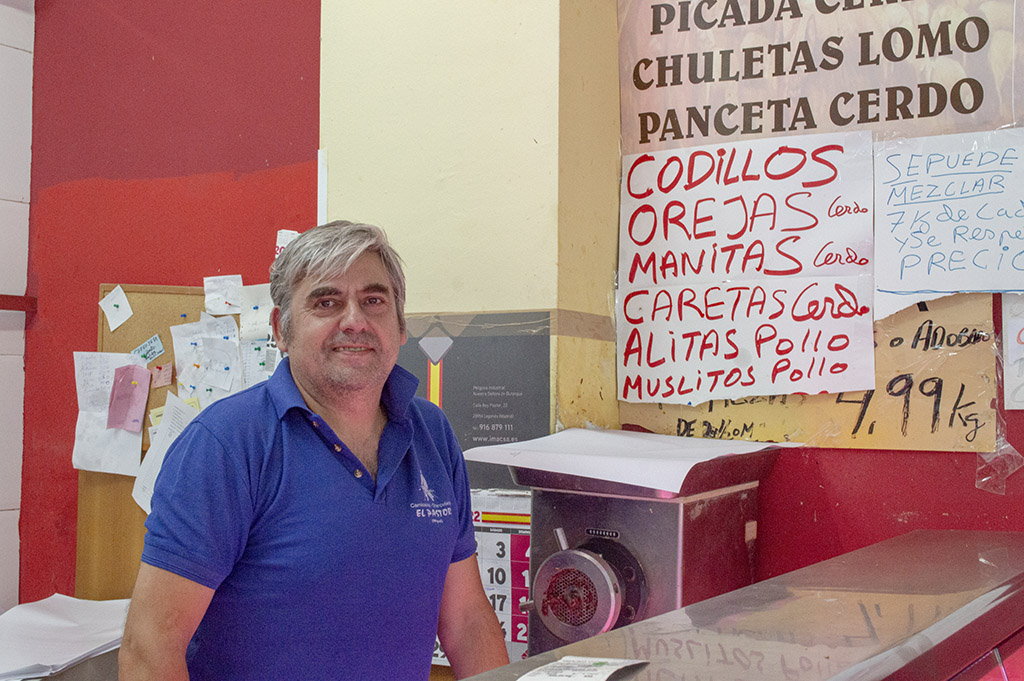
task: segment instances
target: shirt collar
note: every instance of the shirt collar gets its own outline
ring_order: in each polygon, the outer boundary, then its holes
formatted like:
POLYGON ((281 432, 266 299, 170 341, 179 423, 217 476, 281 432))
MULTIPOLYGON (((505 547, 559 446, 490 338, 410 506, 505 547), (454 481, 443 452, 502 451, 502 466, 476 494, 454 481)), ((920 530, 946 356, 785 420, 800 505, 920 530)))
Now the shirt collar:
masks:
MULTIPOLYGON (((389 375, 382 392, 381 400, 387 410, 390 419, 404 418, 410 404, 415 396, 419 380, 411 373, 396 364, 389 375)), ((291 375, 289 358, 285 357, 278 365, 274 373, 268 380, 268 389, 279 420, 292 408, 298 408, 311 413, 291 375)))

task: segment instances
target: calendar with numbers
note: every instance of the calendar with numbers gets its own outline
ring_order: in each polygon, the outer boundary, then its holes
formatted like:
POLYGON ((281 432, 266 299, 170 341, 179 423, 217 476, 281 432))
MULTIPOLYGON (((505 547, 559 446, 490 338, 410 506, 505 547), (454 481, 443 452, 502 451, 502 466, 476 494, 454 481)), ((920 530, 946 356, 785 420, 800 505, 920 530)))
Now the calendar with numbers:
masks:
MULTIPOLYGON (((519 603, 529 598, 530 491, 488 489, 471 491, 475 536, 478 546, 477 557, 484 589, 503 629, 510 660, 514 662, 526 657, 528 616, 519 610, 519 603)), ((437 642, 433 658, 433 664, 449 664, 437 642)))

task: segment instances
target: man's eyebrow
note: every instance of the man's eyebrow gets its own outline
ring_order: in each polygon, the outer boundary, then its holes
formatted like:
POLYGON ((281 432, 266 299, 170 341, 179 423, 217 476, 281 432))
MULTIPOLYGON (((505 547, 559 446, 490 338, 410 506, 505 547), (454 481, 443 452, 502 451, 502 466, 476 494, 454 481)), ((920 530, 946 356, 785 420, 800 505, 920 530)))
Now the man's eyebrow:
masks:
MULTIPOLYGON (((327 285, 323 285, 312 289, 306 296, 306 300, 313 300, 321 297, 337 295, 341 292, 335 286, 327 285)), ((360 292, 364 294, 367 293, 374 293, 391 295, 391 289, 388 285, 381 283, 371 283, 364 287, 360 292)))
POLYGON ((361 292, 364 293, 372 293, 391 294, 391 288, 385 284, 379 283, 372 283, 363 288, 361 292))
POLYGON ((310 300, 326 296, 337 295, 339 291, 335 286, 323 285, 325 286, 320 286, 313 289, 307 294, 306 299, 310 300))

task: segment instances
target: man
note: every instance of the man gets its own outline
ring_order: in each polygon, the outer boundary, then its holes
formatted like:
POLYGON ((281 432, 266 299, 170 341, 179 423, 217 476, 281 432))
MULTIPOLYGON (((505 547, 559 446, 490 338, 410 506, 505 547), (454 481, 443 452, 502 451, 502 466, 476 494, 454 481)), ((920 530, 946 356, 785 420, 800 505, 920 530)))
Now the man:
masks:
POLYGON ((144 550, 119 658, 121 679, 348 679, 427 679, 436 632, 458 678, 508 663, 503 634, 483 590, 477 566, 465 463, 449 423, 433 404, 414 396, 417 379, 394 363, 405 339, 405 283, 400 262, 379 227, 337 221, 300 234, 282 253, 271 269, 272 325, 279 348, 287 354, 269 381, 213 404, 196 417, 169 450, 156 484, 144 550))

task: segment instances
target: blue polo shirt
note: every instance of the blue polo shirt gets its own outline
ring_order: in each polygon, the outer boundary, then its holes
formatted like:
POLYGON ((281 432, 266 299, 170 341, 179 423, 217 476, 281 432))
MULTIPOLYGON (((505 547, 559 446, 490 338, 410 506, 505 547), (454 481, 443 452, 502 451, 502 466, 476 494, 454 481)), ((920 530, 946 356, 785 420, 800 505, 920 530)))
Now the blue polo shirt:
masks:
POLYGON ((190 678, 224 681, 262 678, 423 680, 428 676, 444 582, 450 564, 472 556, 476 551, 465 462, 449 423, 436 405, 415 396, 417 378, 395 366, 381 396, 389 418, 381 438, 376 482, 320 416, 308 410, 294 382, 286 358, 267 382, 220 400, 199 414, 169 449, 155 486, 142 561, 216 590, 213 599, 187 650, 190 678))

